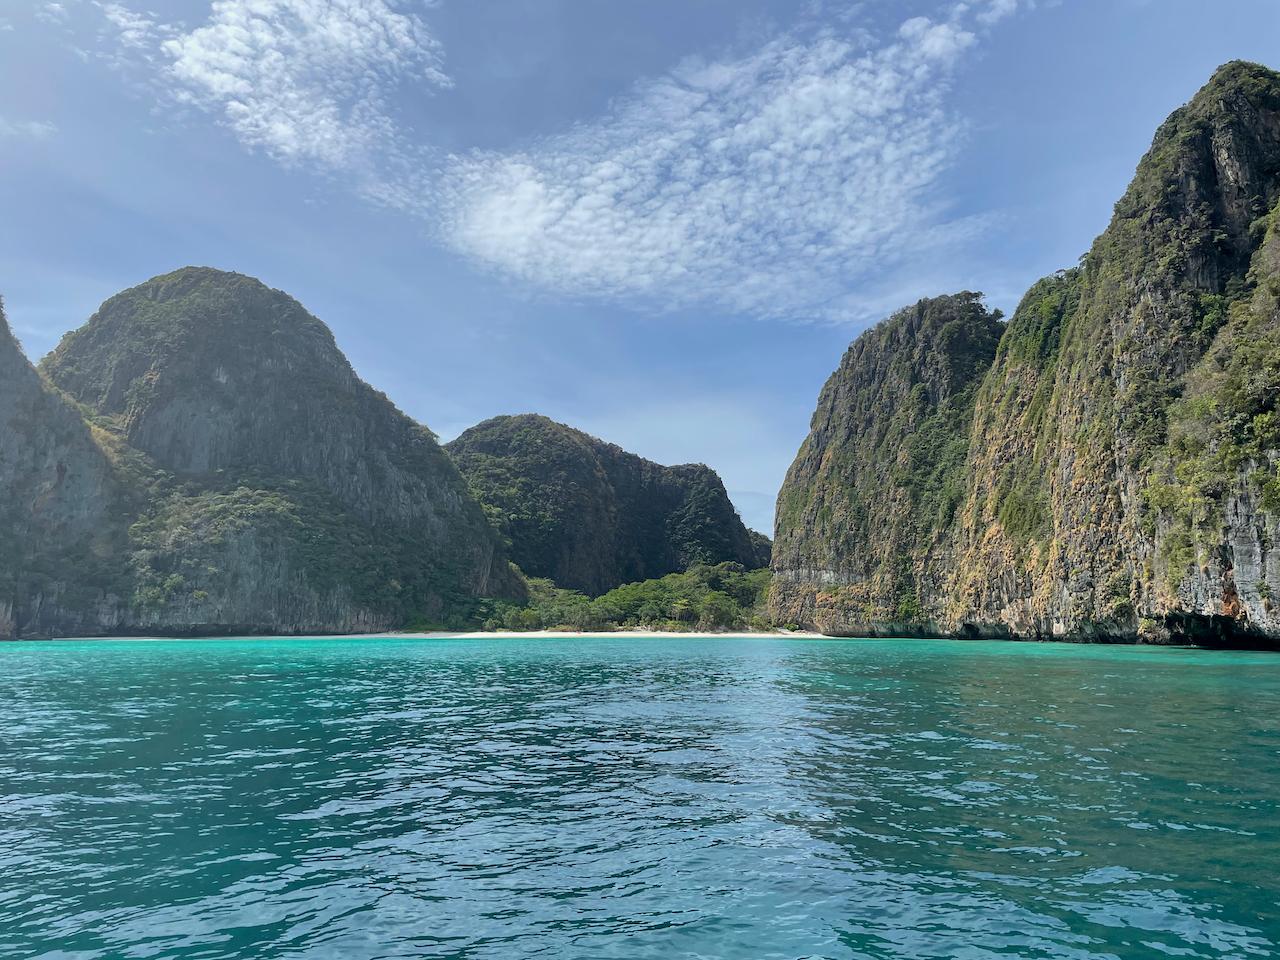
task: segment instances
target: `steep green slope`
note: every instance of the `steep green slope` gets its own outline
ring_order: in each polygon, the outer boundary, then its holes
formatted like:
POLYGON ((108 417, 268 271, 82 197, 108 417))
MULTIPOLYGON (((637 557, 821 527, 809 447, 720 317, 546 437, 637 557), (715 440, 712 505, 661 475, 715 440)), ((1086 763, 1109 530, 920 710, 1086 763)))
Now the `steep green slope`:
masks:
POLYGON ((129 509, 126 495, 117 483, 110 460, 79 413, 37 374, 13 337, 0 304, 0 488, 5 494, 0 499, 0 639, 62 630, 70 633, 97 632, 100 620, 112 621, 117 597, 128 588, 118 563, 126 531, 119 517, 129 509))
POLYGON ((481 597, 524 595, 482 511, 430 432, 412 421, 355 375, 326 328, 291 298, 243 275, 190 267, 149 281, 108 300, 84 327, 68 335, 40 367, 47 379, 80 404, 98 431, 127 453, 128 485, 144 500, 129 522, 128 550, 116 560, 129 574, 128 608, 106 629, 179 633, 348 631, 384 629, 410 621, 462 625, 481 597))
POLYGON ((1274 548, 1280 540, 1280 323, 1280 210, 1277 206, 1265 222, 1266 235, 1247 277, 1252 293, 1227 305, 1228 318, 1204 358, 1189 372, 1182 397, 1168 411, 1168 441, 1154 458, 1152 474, 1144 491, 1146 532, 1155 542, 1144 580, 1147 593, 1139 628, 1229 643, 1251 635, 1280 638, 1280 560, 1274 548))
MULTIPOLYGON (((1016 357, 996 366, 981 412, 994 417, 973 475, 973 500, 990 503, 1003 475, 1021 478, 1025 489, 1036 485, 1045 498, 1043 517, 1020 545, 1025 532, 997 516, 998 531, 971 522, 961 532, 958 596, 950 616, 983 632, 1005 629, 1041 635, 1211 639, 1221 626, 1206 618, 1217 614, 1160 573, 1159 507, 1148 494, 1168 461, 1169 416, 1237 301, 1250 294, 1249 268, 1263 235, 1259 220, 1280 197, 1280 76, 1254 64, 1230 63, 1162 126, 1109 226, 1086 256, 1062 308, 1058 348, 1046 352, 1036 376, 1053 386, 1041 421, 1021 424, 1001 407, 998 387, 1016 377, 1016 357), (1028 576, 993 589, 975 590, 985 571, 999 566, 1001 556, 1015 555, 1028 576)), ((1172 578, 1179 581, 1192 572, 1188 562, 1172 578)), ((1021 317, 1009 336, 1024 333, 1021 317)))
POLYGON ((717 474, 704 465, 662 466, 539 415, 497 417, 470 428, 446 447, 494 523, 510 543, 512 559, 530 576, 549 578, 559 586, 596 595, 624 583, 660 577, 698 563, 738 562, 748 567, 758 567, 765 545, 752 538, 735 511, 717 474))
MULTIPOLYGON (((1194 99, 1163 124, 1110 224, 1078 268, 1044 280, 1027 295, 1003 335, 995 361, 978 389, 956 520, 938 534, 939 549, 950 557, 946 580, 932 583, 921 601, 924 623, 942 632, 1029 636, 1238 642, 1279 633, 1264 594, 1280 587, 1268 553, 1275 523, 1266 498, 1274 446, 1268 430, 1271 303, 1267 293, 1276 275, 1266 217, 1280 197, 1280 75, 1255 64, 1234 63, 1222 68, 1194 99)), ((814 609, 830 608, 824 583, 787 556, 774 561, 782 586, 795 581, 814 609)), ((896 549, 868 569, 832 567, 853 591, 916 556, 896 549)), ((862 629, 862 621, 842 610, 828 610, 827 625, 838 632, 862 629)), ((794 537, 793 513, 780 512, 779 544, 794 537)), ((894 456, 927 438, 918 430, 881 456, 894 456)), ((868 452, 846 444, 837 453, 860 461, 868 452)), ((887 422, 895 413, 886 407, 874 415, 887 422)), ((790 481, 780 504, 796 492, 790 481)), ((856 548, 847 540, 841 559, 856 548)))
POLYGON ((1055 536, 1051 500, 1054 471, 1053 443, 1056 366, 1064 321, 1079 307, 1082 272, 1073 268, 1040 281, 1025 295, 1007 326, 992 367, 978 391, 964 494, 953 537, 954 564, 949 579, 951 608, 941 621, 954 630, 957 608, 987 611, 980 616, 967 615, 969 623, 982 622, 984 631, 1028 635, 1049 632, 1049 624, 1038 619, 1031 598, 1053 592, 1056 583, 1047 572, 1048 553, 1055 536))
POLYGON ((771 611, 777 622, 813 625, 830 632, 876 633, 899 629, 932 630, 939 617, 940 579, 946 567, 945 540, 962 494, 975 392, 991 361, 1003 329, 998 313, 987 312, 978 294, 968 292, 919 302, 857 338, 822 391, 809 433, 788 473, 778 500, 771 611))

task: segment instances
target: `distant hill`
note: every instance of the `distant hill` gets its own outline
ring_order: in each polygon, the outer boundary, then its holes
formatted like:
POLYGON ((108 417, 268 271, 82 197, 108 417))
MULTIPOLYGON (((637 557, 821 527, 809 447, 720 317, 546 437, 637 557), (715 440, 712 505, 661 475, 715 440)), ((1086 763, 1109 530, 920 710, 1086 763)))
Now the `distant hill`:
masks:
POLYGON ((767 540, 747 530, 734 509, 717 474, 705 465, 662 466, 541 415, 499 416, 470 428, 446 447, 496 527, 508 539, 512 560, 529 576, 552 579, 557 586, 597 596, 621 584, 657 578, 686 569, 693 563, 716 564, 729 561, 754 569, 768 564, 767 540))

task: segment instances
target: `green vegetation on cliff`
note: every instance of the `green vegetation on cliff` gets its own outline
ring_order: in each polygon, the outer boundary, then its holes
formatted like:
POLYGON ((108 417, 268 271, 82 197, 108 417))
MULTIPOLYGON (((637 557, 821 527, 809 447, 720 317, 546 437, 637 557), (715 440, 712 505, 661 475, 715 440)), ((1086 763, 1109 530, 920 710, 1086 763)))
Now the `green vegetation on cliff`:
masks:
POLYGON ((483 508, 433 435, 356 377, 325 326, 291 298, 247 276, 187 267, 112 297, 34 370, 0 321, 0 400, 11 415, 0 424, 0 475, 11 494, 0 510, 0 636, 152 631, 178 634, 342 632, 396 627, 468 629, 496 616, 568 622, 741 626, 750 618, 767 577, 768 539, 745 530, 715 473, 702 465, 663 467, 540 417, 501 418, 469 431, 454 447, 487 500, 483 508), (528 608, 525 579, 509 564, 497 525, 535 573, 545 568, 569 586, 586 585, 592 593, 655 577, 596 600, 540 583, 528 608))
POLYGON ((408 625, 461 629, 476 625, 483 599, 467 586, 467 558, 444 555, 429 564, 404 561, 424 546, 412 530, 380 530, 360 520, 330 495, 310 482, 243 474, 232 481, 170 485, 129 528, 132 608, 142 621, 166 623, 180 616, 184 630, 202 632, 213 626, 257 633, 262 611, 272 611, 296 632, 309 622, 338 623, 350 620, 350 628, 375 630, 408 625))
POLYGON ((1081 271, 1073 268, 1041 280, 1027 294, 1006 327, 993 366, 1001 375, 989 377, 983 384, 978 405, 984 420, 975 426, 975 435, 1002 428, 1037 438, 1029 457, 1011 457, 1004 451, 995 487, 996 515, 1003 530, 1018 544, 1047 539, 1051 532, 1051 519, 1047 493, 1049 482, 1046 476, 1043 437, 1051 401, 1058 347, 1065 321, 1079 305, 1081 271))
POLYGON ((1280 634, 1269 597, 1280 588, 1280 570, 1275 559, 1277 486, 1277 319, 1273 289, 1280 271, 1266 217, 1280 198, 1280 75, 1254 64, 1230 63, 1161 127, 1110 223, 1077 268, 1040 281, 1023 299, 969 400, 919 415, 891 372, 952 356, 936 339, 888 344, 899 317, 859 339, 820 398, 813 429, 780 495, 773 608, 776 615, 845 633, 919 616, 938 632, 1088 638, 1209 639, 1280 634), (912 525, 895 520, 909 501, 921 512, 912 525))
POLYGON ((540 415, 497 417, 470 428, 446 447, 495 526, 507 540, 513 561, 529 576, 550 579, 560 586, 596 596, 621 584, 661 577, 699 563, 737 562, 749 568, 767 565, 767 539, 744 528, 717 474, 704 465, 662 466, 540 415))
POLYGON ((126 582, 119 558, 126 545, 125 528, 119 516, 131 506, 128 491, 121 486, 110 459, 77 409, 37 374, 12 335, 0 303, 0 492, 0 638, 29 633, 94 631, 99 603, 126 582))
POLYGON ((975 392, 994 355, 1003 329, 998 312, 987 311, 978 293, 966 293, 921 301, 857 338, 823 389, 811 428, 779 496, 774 568, 778 571, 773 610, 779 622, 807 623, 834 630, 840 625, 923 624, 934 618, 927 604, 936 550, 961 501, 975 392))
MULTIPOLYGON (((1253 229, 1264 236, 1246 280, 1230 297, 1218 297, 1211 309, 1222 314, 1212 347, 1187 377, 1185 391, 1168 412, 1168 440, 1146 493, 1152 532, 1161 535, 1157 574, 1167 589, 1175 592, 1188 570, 1212 562, 1224 528, 1233 520, 1225 514, 1234 499, 1237 512, 1247 504, 1275 520, 1280 514, 1280 347, 1280 206, 1256 223, 1253 229)), ((1262 599, 1270 602, 1270 587, 1262 599)))
POLYGON ((769 617, 838 633, 891 631, 1231 642, 1280 633, 1280 277, 1280 75, 1252 63, 1228 64, 1158 131, 1110 223, 1080 264, 1036 283, 1007 324, 972 292, 922 300, 857 338, 822 391, 809 431, 778 497, 777 546, 742 526, 717 475, 704 465, 663 467, 540 416, 500 417, 472 428, 445 449, 353 373, 327 328, 291 298, 242 275, 189 267, 116 295, 33 370, 0 316, 0 322, 0 636, 114 632, 340 631, 429 626, 741 628, 753 622, 770 574, 757 569, 772 554, 769 617), (509 558, 536 578, 530 592, 509 558))
MULTIPOLYGON (((27 398, 50 412, 20 411, 0 440, 30 461, 11 487, 53 482, 55 492, 85 475, 94 487, 64 498, 67 521, 38 538, 29 522, 15 533, 30 550, 14 608, 0 633, 131 632, 339 632, 387 629, 412 622, 465 627, 490 597, 524 598, 524 584, 455 467, 431 434, 356 376, 325 326, 288 296, 246 276, 189 267, 149 281, 108 300, 84 327, 67 335, 37 372, 6 342, 0 346, 27 398), (89 539, 73 524, 83 513, 99 518, 89 539), (42 585, 30 573, 56 567, 57 579, 42 585), (54 422, 69 438, 61 448, 52 444, 54 422), (51 601, 75 591, 81 596, 61 607, 51 601), (22 430, 34 431, 35 444, 22 440, 22 430), (92 562, 108 573, 92 577, 92 562)), ((46 516, 48 496, 36 485, 27 512, 46 516)))

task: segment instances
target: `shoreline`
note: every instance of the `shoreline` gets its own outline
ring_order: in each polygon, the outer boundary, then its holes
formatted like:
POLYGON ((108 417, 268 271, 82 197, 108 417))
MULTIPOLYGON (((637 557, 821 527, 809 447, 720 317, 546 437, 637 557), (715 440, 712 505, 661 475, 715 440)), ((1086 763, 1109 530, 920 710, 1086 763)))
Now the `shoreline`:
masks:
POLYGON ((455 639, 510 638, 515 639, 569 639, 577 637, 642 639, 647 638, 686 638, 709 639, 727 638, 742 639, 772 639, 785 638, 808 639, 837 639, 821 633, 801 631, 742 631, 705 632, 701 631, 658 631, 636 630, 601 631, 542 630, 538 631, 477 631, 452 633, 402 632, 375 635, 388 638, 425 639, 444 637, 455 639))
POLYGON ((779 640, 884 641, 909 640, 1027 644, 1060 644, 1085 647, 1128 647, 1135 648, 1280 653, 1280 644, 1237 645, 1182 643, 1152 643, 1133 640, 1085 640, 1057 637, 1048 638, 900 635, 843 636, 807 631, 656 631, 631 629, 614 631, 547 630, 535 631, 391 631, 364 633, 300 633, 296 634, 240 633, 169 635, 118 634, 45 637, 17 637, 0 639, 0 644, 85 642, 90 641, 122 642, 188 642, 306 640, 474 640, 497 639, 524 640, 568 640, 578 638, 603 639, 779 640))
POLYGON ((372 633, 355 633, 243 634, 133 635, 132 634, 4 638, 0 643, 40 643, 100 641, 170 642, 236 640, 375 640, 392 639, 415 640, 446 639, 571 639, 575 638, 666 639, 847 639, 809 631, 724 631, 720 632, 623 630, 615 631, 583 631, 543 630, 539 631, 392 631, 372 633))

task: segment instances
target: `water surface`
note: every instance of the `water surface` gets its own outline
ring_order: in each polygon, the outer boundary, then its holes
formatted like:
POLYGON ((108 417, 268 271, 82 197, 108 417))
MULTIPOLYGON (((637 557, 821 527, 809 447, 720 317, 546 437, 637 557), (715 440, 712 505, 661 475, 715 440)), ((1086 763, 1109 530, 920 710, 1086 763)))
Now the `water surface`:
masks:
POLYGON ((716 958, 1273 957, 1280 946, 1280 656, 1183 650, 919 641, 672 639, 102 641, 0 645, 0 956, 106 960, 121 958, 716 958))

